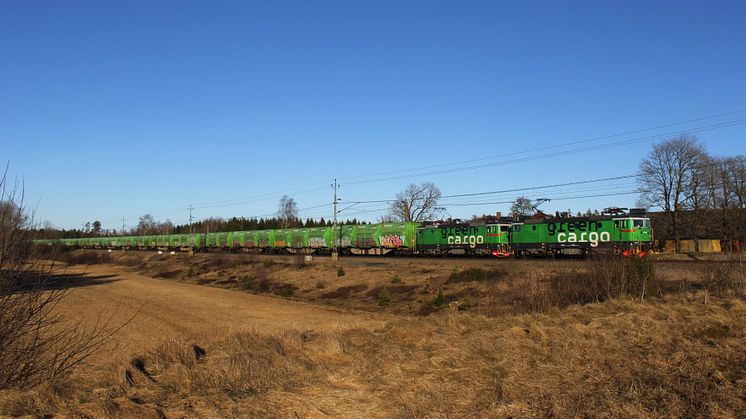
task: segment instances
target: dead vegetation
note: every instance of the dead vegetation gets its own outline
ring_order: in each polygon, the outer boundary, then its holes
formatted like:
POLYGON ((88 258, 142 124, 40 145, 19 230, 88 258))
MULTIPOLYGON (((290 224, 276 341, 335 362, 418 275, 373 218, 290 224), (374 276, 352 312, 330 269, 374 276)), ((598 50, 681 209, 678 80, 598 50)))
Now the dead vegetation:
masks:
POLYGON ((54 309, 69 295, 66 286, 73 278, 55 270, 54 264, 46 260, 57 248, 47 249, 43 252, 31 246, 29 230, 32 226, 33 215, 24 207, 22 187, 7 184, 7 170, 0 178, 0 389, 26 389, 45 383, 54 384, 63 380, 95 352, 109 337, 126 324, 114 326, 108 318, 102 317, 101 313, 92 327, 84 327, 81 320, 59 313, 54 309))
POLYGON ((40 416, 51 413, 116 417, 137 415, 196 416, 252 416, 313 417, 317 416, 412 417, 438 416, 513 417, 648 417, 739 416, 746 408, 746 305, 742 300, 712 297, 708 304, 681 296, 669 296, 658 302, 618 299, 541 314, 521 315, 493 318, 453 312, 430 317, 395 320, 378 330, 343 329, 333 332, 294 330, 268 334, 255 331, 234 333, 210 342, 167 341, 153 350, 127 358, 85 378, 72 378, 68 386, 45 386, 30 392, 5 392, 0 399, 0 414, 40 416))
POLYGON ((746 306, 742 265, 733 262, 707 265, 659 265, 648 259, 618 259, 576 263, 522 263, 479 266, 476 261, 428 263, 428 268, 409 260, 387 262, 352 260, 342 266, 328 261, 298 262, 300 258, 215 257, 178 255, 144 258, 142 267, 125 255, 113 255, 115 263, 121 260, 148 273, 179 272, 173 279, 352 308, 403 314, 380 329, 290 330, 268 333, 256 330, 203 340, 169 340, 152 350, 127 355, 115 363, 69 376, 66 385, 43 386, 26 393, 12 391, 0 393, 0 414, 122 416, 243 416, 486 417, 559 417, 738 416, 746 407, 746 306))
POLYGON ((466 259, 409 261, 386 258, 349 259, 341 264, 317 258, 310 262, 301 254, 284 257, 221 254, 201 255, 155 255, 151 253, 125 252, 77 251, 62 258, 73 263, 99 263, 107 261, 126 266, 151 277, 177 280, 303 300, 345 308, 412 315, 428 315, 449 308, 491 316, 547 311, 572 305, 601 302, 620 297, 638 299, 660 298, 666 294, 687 293, 704 290, 703 296, 745 297, 746 291, 742 265, 731 261, 703 264, 667 264, 661 267, 651 258, 613 258, 590 261, 501 261, 478 259, 466 259))

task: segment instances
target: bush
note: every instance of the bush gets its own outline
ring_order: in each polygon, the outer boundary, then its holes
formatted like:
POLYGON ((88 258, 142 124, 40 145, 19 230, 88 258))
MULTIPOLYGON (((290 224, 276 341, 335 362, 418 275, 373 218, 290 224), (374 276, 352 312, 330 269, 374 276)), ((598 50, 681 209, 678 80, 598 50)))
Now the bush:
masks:
MULTIPOLYGON (((81 320, 71 320, 65 312, 54 309, 68 294, 66 286, 71 277, 64 274, 55 276, 51 272, 52 266, 40 257, 55 259, 54 255, 40 251, 31 245, 30 231, 33 227, 30 216, 23 204, 23 192, 7 188, 5 173, 0 179, 0 389, 15 388, 25 389, 42 383, 52 383, 65 376, 88 358, 113 334, 119 329, 110 327, 110 320, 104 319, 93 328, 85 328, 81 320)), ((108 263, 110 257, 108 253, 88 252, 82 257, 68 253, 61 255, 75 263, 84 260, 96 263, 108 263)))
POLYGON ((397 276, 395 276, 391 281, 392 284, 401 284, 404 282, 397 276))
POLYGON ((590 290, 594 300, 599 302, 625 295, 642 299, 653 293, 662 293, 662 287, 657 277, 653 258, 634 258, 613 258, 591 262, 589 274, 580 276, 579 281, 590 290))
POLYGON ((385 288, 384 288, 379 291, 378 296, 378 305, 381 306, 388 306, 391 302, 391 295, 387 289, 385 288))
POLYGON ((141 264, 143 260, 139 257, 135 256, 127 256, 121 258, 116 261, 117 264, 129 267, 134 267, 141 264))
POLYGON ((447 302, 447 301, 442 291, 439 288, 437 296, 433 299, 432 304, 432 305, 436 307, 440 307, 444 306, 447 302))
POLYGON ((455 271, 451 273, 446 283, 472 282, 489 281, 496 281, 502 279, 507 276, 507 272, 501 269, 484 270, 484 269, 476 267, 472 267, 459 271, 455 271))
POLYGON ((736 268, 733 263, 723 262, 716 265, 706 277, 703 282, 703 286, 708 293, 712 293, 720 297, 733 297, 746 298, 746 280, 742 272, 736 268))
POLYGON ((345 272, 343 268, 344 267, 338 266, 337 269, 337 276, 340 277, 345 276, 345 272))
POLYGON ((250 274, 249 276, 243 277, 238 279, 239 288, 249 291, 262 292, 269 292, 271 289, 271 283, 269 279, 267 271, 262 266, 257 266, 250 274))
POLYGON ((512 298, 514 308, 520 312, 544 312, 557 308, 562 308, 575 304, 585 304, 604 301, 625 296, 642 299, 652 294, 661 294, 663 289, 656 276, 653 259, 642 258, 619 259, 615 258, 590 262, 587 271, 573 271, 554 274, 547 278, 537 277, 525 278, 517 281, 512 298))
POLYGON ((67 252, 62 254, 59 258, 62 261, 66 263, 70 266, 79 265, 90 265, 111 263, 112 261, 111 255, 107 252, 89 251, 84 252, 67 252))
POLYGON ((316 283, 315 287, 318 289, 324 289, 325 287, 325 283, 323 281, 319 280, 316 283))
POLYGON ((287 298, 292 297, 294 294, 294 289, 290 286, 284 286, 273 292, 277 295, 287 298))

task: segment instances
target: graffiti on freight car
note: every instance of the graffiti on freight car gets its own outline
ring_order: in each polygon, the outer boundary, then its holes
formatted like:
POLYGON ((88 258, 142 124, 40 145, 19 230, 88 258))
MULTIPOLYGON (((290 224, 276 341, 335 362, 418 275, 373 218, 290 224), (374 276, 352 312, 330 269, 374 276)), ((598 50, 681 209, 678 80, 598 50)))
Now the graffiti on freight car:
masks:
POLYGON ((385 235, 380 237, 380 241, 381 247, 391 248, 395 248, 402 247, 404 243, 404 238, 400 235, 385 235))
POLYGON ((275 247, 286 247, 286 242, 282 240, 276 240, 275 243, 275 247))
POLYGON ((366 237, 368 238, 358 238, 355 243, 356 247, 364 248, 368 248, 375 247, 376 243, 374 239, 370 237, 366 237))
POLYGON ((318 237, 311 237, 307 240, 309 241, 309 246, 313 248, 316 248, 325 247, 325 242, 324 238, 318 237))
POLYGON ((255 243, 254 240, 246 240, 245 244, 247 248, 248 247, 255 247, 255 243))
POLYGON ((340 247, 350 247, 352 243, 350 238, 348 237, 343 237, 340 242, 340 239, 334 239, 334 245, 340 247))
POLYGON ((258 243, 258 247, 269 247, 269 240, 267 239, 259 239, 258 243))

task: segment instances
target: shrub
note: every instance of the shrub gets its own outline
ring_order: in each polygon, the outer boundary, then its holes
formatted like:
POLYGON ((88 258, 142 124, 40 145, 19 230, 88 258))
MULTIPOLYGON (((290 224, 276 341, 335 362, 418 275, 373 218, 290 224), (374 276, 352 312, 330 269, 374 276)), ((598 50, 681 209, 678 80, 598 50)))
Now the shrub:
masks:
POLYGON ((123 257, 116 261, 117 264, 129 267, 134 267, 141 264, 142 263, 142 259, 140 257, 136 256, 125 256, 127 257, 123 257))
POLYGON ((547 278, 537 277, 525 278, 517 281, 511 296, 514 308, 520 312, 544 312, 556 308, 561 308, 574 304, 586 304, 626 296, 642 299, 651 294, 661 294, 663 289, 656 276, 654 263, 652 259, 641 258, 621 259, 614 258, 590 262, 587 271, 576 271, 556 273, 547 278))
POLYGON ((340 277, 345 276, 346 273, 345 272, 342 266, 338 266, 337 269, 337 276, 340 277))
POLYGON ((490 281, 497 281, 507 276, 507 272, 501 269, 496 269, 486 270, 476 267, 472 267, 459 271, 453 271, 448 278, 447 283, 471 282, 490 281))
POLYGON ((746 298, 746 280, 743 274, 732 264, 727 262, 723 262, 716 265, 704 279, 703 284, 706 292, 714 294, 721 297, 732 296, 742 298, 746 298))
POLYGON ((447 301, 442 291, 439 288, 437 296, 433 299, 432 304, 433 306, 440 307, 446 304, 448 302, 447 301))
POLYGON ((387 289, 383 288, 379 291, 378 296, 378 305, 381 306, 388 306, 391 302, 391 295, 387 289))
POLYGON ((397 276, 395 276, 391 281, 392 284, 401 284, 404 282, 397 276))
POLYGON ((62 261, 66 263, 70 266, 79 265, 90 265, 111 263, 112 259, 108 252, 86 251, 88 252, 68 252, 63 254, 58 258, 62 261))
POLYGON ((656 276, 654 260, 650 258, 615 258, 591 262, 589 274, 579 276, 579 281, 589 289, 595 301, 603 301, 625 295, 643 299, 651 293, 662 293, 662 287, 656 276))
POLYGON ((262 266, 257 266, 249 275, 238 279, 239 287, 245 290, 260 292, 269 292, 271 289, 271 283, 269 279, 267 271, 262 266))
POLYGON ((294 289, 290 286, 284 286, 273 292, 277 295, 287 298, 292 297, 294 294, 294 289))
MULTIPOLYGON (((15 388, 25 389, 42 383, 52 383, 66 376, 88 358, 113 334, 120 328, 112 328, 111 319, 103 319, 92 328, 84 327, 82 321, 54 308, 68 295, 67 285, 76 278, 68 275, 51 275, 52 266, 42 259, 38 249, 30 244, 30 231, 33 227, 31 216, 23 204, 23 191, 12 186, 8 190, 5 172, 0 179, 0 389, 15 388)), ((67 253, 63 257, 70 257, 75 264, 78 260, 89 260, 94 263, 107 263, 111 260, 108 253, 86 252, 83 257, 67 253)), ((54 255, 46 253, 51 259, 54 255)))
POLYGON ((323 281, 319 280, 316 283, 315 287, 318 289, 324 289, 325 287, 325 283, 323 281))

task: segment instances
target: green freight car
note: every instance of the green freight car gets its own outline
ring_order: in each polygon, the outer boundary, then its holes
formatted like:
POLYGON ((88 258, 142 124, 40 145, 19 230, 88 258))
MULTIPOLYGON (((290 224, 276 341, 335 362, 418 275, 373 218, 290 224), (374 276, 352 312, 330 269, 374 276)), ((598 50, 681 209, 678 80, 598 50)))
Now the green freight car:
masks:
POLYGON ((555 218, 532 220, 513 224, 511 235, 511 244, 513 252, 516 256, 539 255, 572 255, 583 256, 596 252, 634 254, 648 251, 651 245, 653 237, 649 218, 628 216, 610 216, 555 218))
POLYGON ((344 253, 363 254, 383 254, 403 252, 412 253, 416 248, 417 233, 418 223, 410 222, 403 222, 399 223, 385 223, 343 226, 332 232, 332 236, 340 236, 342 240, 332 240, 340 245, 344 253))
POLYGON ((416 250, 421 254, 428 255, 480 255, 509 256, 509 245, 511 224, 507 222, 501 223, 436 223, 421 226, 418 230, 416 250))

